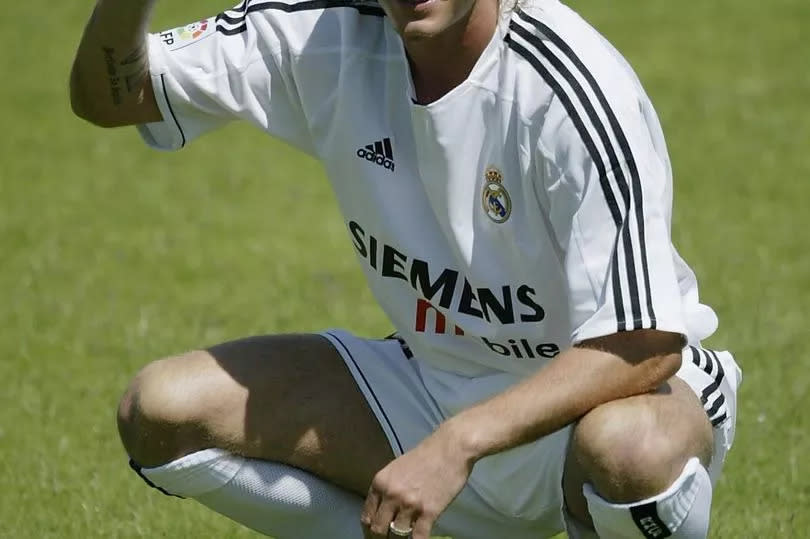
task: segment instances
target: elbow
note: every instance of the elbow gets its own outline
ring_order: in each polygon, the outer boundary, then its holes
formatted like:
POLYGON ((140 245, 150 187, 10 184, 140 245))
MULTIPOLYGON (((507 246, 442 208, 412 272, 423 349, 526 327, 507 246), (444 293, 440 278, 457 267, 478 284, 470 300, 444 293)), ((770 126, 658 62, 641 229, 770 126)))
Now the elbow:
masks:
POLYGON ((123 124, 113 121, 109 118, 95 112, 91 109, 86 109, 82 108, 78 110, 75 106, 73 109, 74 114, 81 119, 84 120, 97 127, 104 128, 109 128, 122 127, 123 124))
POLYGON ((109 116, 103 114, 91 103, 89 103, 85 96, 72 90, 71 89, 70 100, 72 112, 79 118, 86 121, 95 126, 105 128, 117 127, 118 124, 110 120, 109 116))
POLYGON ((80 70, 77 61, 75 61, 71 71, 69 83, 69 95, 72 112, 78 117, 91 123, 95 123, 94 121, 92 108, 89 106, 87 97, 82 84, 80 70))
POLYGON ((680 368, 682 360, 682 350, 685 343, 682 334, 657 330, 634 330, 583 341, 578 346, 602 351, 622 359, 624 364, 623 370, 626 374, 620 393, 626 397, 655 391, 672 378, 680 368))
POLYGON ((76 91, 74 88, 71 88, 70 95, 70 103, 73 114, 79 118, 88 122, 94 125, 99 125, 99 124, 93 112, 91 107, 89 107, 81 93, 76 91))
POLYGON ((88 91, 86 87, 82 82, 81 71, 75 62, 71 71, 69 86, 69 94, 71 110, 77 117, 99 127, 108 128, 117 126, 117 124, 111 121, 109 115, 105 115, 88 91))
POLYGON ((681 353, 669 353, 647 359, 639 366, 642 370, 638 379, 639 383, 639 393, 645 393, 655 391, 663 385, 675 375, 681 367, 682 357, 681 353))

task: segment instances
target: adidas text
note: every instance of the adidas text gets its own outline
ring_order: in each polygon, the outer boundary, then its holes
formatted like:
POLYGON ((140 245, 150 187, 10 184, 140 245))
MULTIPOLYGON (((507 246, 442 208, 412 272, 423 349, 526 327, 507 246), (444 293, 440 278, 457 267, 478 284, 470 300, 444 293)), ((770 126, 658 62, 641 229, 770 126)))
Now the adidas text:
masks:
POLYGON ((389 170, 393 172, 395 169, 395 165, 393 161, 387 158, 382 155, 369 151, 364 148, 357 149, 357 156, 366 160, 372 162, 389 170))
POLYGON ((393 150, 391 139, 387 137, 374 142, 358 149, 356 153, 357 157, 376 164, 383 167, 388 170, 394 172, 395 168, 393 150))

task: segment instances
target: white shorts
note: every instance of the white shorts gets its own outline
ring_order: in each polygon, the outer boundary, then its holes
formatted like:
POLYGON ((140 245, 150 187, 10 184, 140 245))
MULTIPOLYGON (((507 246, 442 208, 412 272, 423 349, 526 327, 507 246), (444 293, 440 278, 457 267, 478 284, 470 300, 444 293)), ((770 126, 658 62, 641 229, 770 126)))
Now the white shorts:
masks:
MULTIPOLYGON (((499 373, 473 378, 437 369, 412 356, 405 343, 396 339, 364 340, 339 329, 322 333, 338 350, 378 420, 396 456, 407 452, 435 430, 444 420, 474 403, 485 399, 520 381, 522 377, 508 373, 499 373)), ((564 530, 562 478, 571 425, 530 444, 484 458, 476 464, 466 487, 442 515, 434 529, 434 534, 469 539, 503 537, 514 539, 533 539, 552 536, 564 530)), ((677 375, 693 388, 715 426, 715 452, 710 470, 714 482, 719 476, 723 461, 733 439, 736 416, 736 393, 742 373, 730 353, 688 347, 684 350, 683 363, 677 375)))

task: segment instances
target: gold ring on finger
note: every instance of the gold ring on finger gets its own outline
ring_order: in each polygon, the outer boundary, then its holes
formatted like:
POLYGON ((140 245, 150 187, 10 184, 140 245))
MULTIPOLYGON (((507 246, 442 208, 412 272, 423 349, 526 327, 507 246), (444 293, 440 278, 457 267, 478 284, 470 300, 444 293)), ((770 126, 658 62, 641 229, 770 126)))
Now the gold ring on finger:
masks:
POLYGON ((413 531, 413 527, 401 528, 396 526, 395 522, 391 522, 389 525, 389 530, 391 534, 397 537, 410 537, 413 531))

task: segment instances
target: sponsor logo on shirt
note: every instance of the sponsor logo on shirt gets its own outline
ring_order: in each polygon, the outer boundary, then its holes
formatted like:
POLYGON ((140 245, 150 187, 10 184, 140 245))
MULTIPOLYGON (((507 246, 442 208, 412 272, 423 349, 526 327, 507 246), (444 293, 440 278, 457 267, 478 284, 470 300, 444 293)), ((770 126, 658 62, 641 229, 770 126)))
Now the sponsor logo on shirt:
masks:
POLYGON ((496 167, 490 166, 485 170, 485 182, 482 193, 482 202, 483 208, 489 218, 496 223, 501 224, 507 221, 511 215, 512 207, 511 199, 509 194, 503 183, 503 175, 496 167))
POLYGON ((541 322, 545 317, 545 311, 535 298, 536 294, 535 289, 528 285, 505 285, 496 290, 482 287, 475 288, 459 271, 449 268, 441 268, 439 273, 426 261, 406 255, 393 246, 379 242, 375 236, 368 234, 356 221, 350 221, 349 226, 355 248, 360 256, 367 260, 370 266, 384 277, 405 281, 427 301, 433 302, 443 309, 452 309, 460 313, 493 323, 508 325, 519 323, 541 322))
MULTIPOLYGON (((482 343, 492 352, 506 358, 521 360, 528 359, 550 359, 557 356, 560 352, 559 346, 555 343, 535 342, 528 338, 511 338, 501 342, 483 337, 479 337, 482 343)), ((423 299, 418 299, 416 309, 416 320, 414 329, 416 333, 429 333, 441 335, 451 334, 451 328, 448 327, 446 315, 437 309, 427 301, 423 299), (432 327, 427 320, 432 318, 433 322, 432 327)), ((452 334, 458 336, 465 336, 465 331, 457 325, 453 325, 452 334)))
MULTIPOLYGON (((421 297, 416 301, 414 332, 421 333, 452 334, 464 337, 465 331, 456 324, 449 328, 446 311, 451 311, 480 319, 492 324, 507 325, 542 322, 547 314, 538 301, 535 289, 526 284, 502 286, 498 289, 475 287, 457 270, 450 268, 433 268, 428 261, 409 256, 391 245, 381 242, 373 235, 368 233, 356 221, 350 221, 348 225, 356 251, 370 266, 384 278, 397 279, 409 284, 421 297)), ((482 342, 491 352, 507 358, 518 359, 552 358, 561 351, 555 343, 535 343, 528 339, 510 339, 503 343, 481 338, 482 342)))

